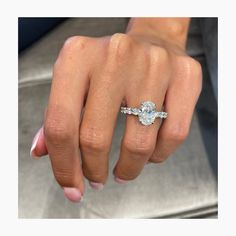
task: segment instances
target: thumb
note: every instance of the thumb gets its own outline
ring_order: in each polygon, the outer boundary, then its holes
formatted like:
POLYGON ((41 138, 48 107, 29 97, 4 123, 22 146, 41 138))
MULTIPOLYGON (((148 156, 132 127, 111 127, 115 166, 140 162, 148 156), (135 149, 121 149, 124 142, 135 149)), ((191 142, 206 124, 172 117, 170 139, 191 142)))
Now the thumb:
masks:
POLYGON ((40 157, 48 154, 48 153, 45 143, 43 127, 41 127, 36 134, 33 140, 30 152, 31 157, 38 159, 40 157))

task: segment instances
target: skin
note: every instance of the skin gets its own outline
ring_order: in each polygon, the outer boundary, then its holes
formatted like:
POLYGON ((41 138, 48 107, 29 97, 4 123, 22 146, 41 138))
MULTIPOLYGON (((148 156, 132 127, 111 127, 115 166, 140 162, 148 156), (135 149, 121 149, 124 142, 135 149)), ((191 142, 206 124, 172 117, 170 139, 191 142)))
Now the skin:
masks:
POLYGON ((53 172, 57 181, 64 189, 65 196, 72 201, 80 201, 84 192, 84 177, 90 181, 91 186, 97 189, 101 189, 105 183, 108 175, 108 164, 112 138, 120 106, 139 107, 141 101, 153 101, 156 105, 158 110, 162 110, 162 106, 169 116, 164 120, 157 119, 153 125, 143 126, 138 120, 137 116, 128 115, 126 119, 126 125, 120 149, 120 155, 113 172, 117 182, 122 183, 135 179, 141 172, 147 162, 161 163, 185 140, 188 134, 194 109, 200 93, 202 84, 202 75, 200 63, 185 54, 185 47, 189 22, 189 18, 132 18, 129 23, 125 34, 117 33, 113 35, 99 38, 76 36, 68 39, 61 50, 53 68, 53 78, 48 105, 46 109, 43 128, 36 136, 31 153, 35 157, 39 157, 48 153, 51 161, 53 172))

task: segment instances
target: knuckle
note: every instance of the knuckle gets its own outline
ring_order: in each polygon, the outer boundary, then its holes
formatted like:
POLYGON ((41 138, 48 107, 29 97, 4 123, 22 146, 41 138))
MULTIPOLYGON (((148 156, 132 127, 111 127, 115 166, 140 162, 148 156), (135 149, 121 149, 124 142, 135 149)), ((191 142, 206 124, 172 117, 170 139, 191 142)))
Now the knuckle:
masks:
POLYGON ((152 153, 155 147, 155 145, 153 141, 148 137, 147 137, 140 135, 136 135, 135 137, 131 138, 125 138, 123 142, 124 147, 128 152, 137 156, 137 158, 139 157, 143 158, 142 157, 150 156, 152 153))
POLYGON ((176 74, 180 75, 182 76, 177 76, 175 77, 176 81, 177 81, 184 85, 184 88, 186 88, 190 91, 192 91, 192 94, 196 95, 198 97, 202 89, 202 68, 200 63, 195 59, 191 57, 187 56, 179 56, 176 61, 176 74))
POLYGON ((189 57, 188 57, 185 62, 186 63, 186 67, 188 67, 192 77, 199 79, 200 78, 202 73, 202 69, 201 65, 196 59, 189 57))
POLYGON ((197 71, 199 74, 201 71, 201 66, 200 62, 195 59, 191 57, 187 57, 186 59, 186 63, 190 65, 189 66, 193 71, 197 71))
POLYGON ((197 91, 201 91, 202 87, 202 68, 200 62, 193 58, 189 57, 188 60, 189 67, 191 72, 191 75, 192 79, 195 79, 195 85, 196 83, 195 87, 199 90, 197 91))
POLYGON ((85 49, 87 48, 87 44, 89 40, 88 37, 82 36, 72 36, 65 41, 55 62, 53 66, 53 72, 61 71, 60 70, 62 65, 65 65, 66 62, 70 62, 72 60, 77 60, 79 55, 84 55, 85 49))
POLYGON ((53 117, 49 117, 45 119, 44 126, 45 138, 52 143, 57 143, 68 142, 72 138, 74 134, 73 129, 71 123, 66 122, 63 118, 58 115, 54 115, 53 117))
POLYGON ((106 137, 105 137, 104 133, 93 128, 81 128, 80 135, 80 145, 82 149, 87 150, 92 150, 96 152, 107 152, 109 149, 109 144, 106 137))
POLYGON ((150 57, 152 62, 156 64, 160 64, 167 63, 169 58, 169 56, 168 52, 165 48, 157 46, 152 46, 150 52, 150 57))
POLYGON ((165 139, 177 142, 182 142, 188 137, 189 131, 189 127, 186 125, 179 125, 174 127, 169 128, 169 130, 166 130, 165 135, 164 134, 165 138, 165 139))
POLYGON ((195 59, 191 57, 187 56, 182 56, 178 58, 179 62, 178 64, 181 69, 182 67, 183 72, 185 72, 186 77, 192 79, 194 77, 198 78, 198 80, 200 76, 201 77, 202 72, 202 68, 200 63, 195 59))
POLYGON ((128 49, 129 49, 131 43, 131 39, 128 35, 121 33, 116 33, 111 36, 109 44, 109 48, 108 50, 110 55, 117 59, 125 57, 129 51, 128 49))
POLYGON ((71 37, 70 37, 65 41, 63 46, 62 49, 63 50, 66 52, 71 52, 72 50, 72 52, 76 50, 76 51, 84 49, 87 45, 88 39, 88 37, 82 36, 73 36, 71 37))
POLYGON ((71 134, 64 126, 64 125, 59 124, 53 120, 49 120, 51 121, 47 121, 45 125, 45 137, 46 137, 48 141, 56 143, 58 142, 62 142, 66 141, 71 138, 72 135, 71 134))

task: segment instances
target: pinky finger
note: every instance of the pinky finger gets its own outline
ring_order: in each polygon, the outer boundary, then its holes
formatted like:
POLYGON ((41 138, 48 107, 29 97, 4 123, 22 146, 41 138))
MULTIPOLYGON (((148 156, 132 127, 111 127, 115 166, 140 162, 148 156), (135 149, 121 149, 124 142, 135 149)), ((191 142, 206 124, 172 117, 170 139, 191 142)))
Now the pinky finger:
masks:
POLYGON ((182 144, 188 135, 195 106, 201 91, 202 81, 202 75, 200 65, 191 59, 189 63, 184 67, 191 68, 191 73, 181 74, 181 77, 175 77, 169 87, 166 94, 165 102, 165 106, 168 116, 161 126, 158 133, 156 145, 155 150, 152 156, 149 161, 150 162, 158 163, 162 162, 182 144))

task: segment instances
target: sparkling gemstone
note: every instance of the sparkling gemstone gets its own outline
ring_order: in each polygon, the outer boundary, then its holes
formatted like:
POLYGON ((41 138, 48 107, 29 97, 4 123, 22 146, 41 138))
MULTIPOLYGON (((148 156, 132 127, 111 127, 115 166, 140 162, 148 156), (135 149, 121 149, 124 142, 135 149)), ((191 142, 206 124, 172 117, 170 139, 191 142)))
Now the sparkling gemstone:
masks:
POLYGON ((154 103, 149 101, 148 101, 141 103, 140 111, 138 117, 139 115, 139 121, 144 125, 149 125, 153 123, 154 123, 156 115, 156 108, 154 103))
POLYGON ((132 108, 132 112, 134 115, 138 115, 140 111, 138 108, 132 108))

